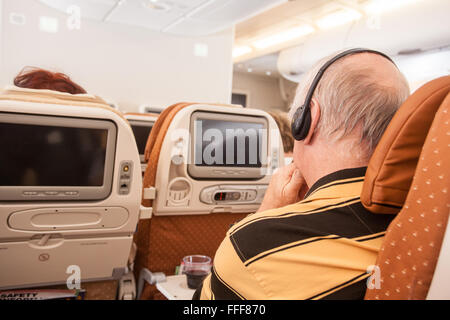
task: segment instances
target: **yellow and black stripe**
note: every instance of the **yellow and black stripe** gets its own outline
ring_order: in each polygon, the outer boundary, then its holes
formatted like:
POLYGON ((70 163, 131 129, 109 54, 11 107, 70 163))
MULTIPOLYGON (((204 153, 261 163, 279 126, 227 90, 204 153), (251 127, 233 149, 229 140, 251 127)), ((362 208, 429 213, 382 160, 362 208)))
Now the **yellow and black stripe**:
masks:
POLYGON ((366 210, 359 201, 366 168, 344 169, 321 179, 313 185, 304 200, 296 204, 281 208, 251 215, 231 228, 216 254, 213 271, 195 297, 205 299, 354 299, 363 298, 366 288, 365 284, 368 277, 367 268, 375 262, 385 231, 392 220, 393 215, 375 215, 366 210))

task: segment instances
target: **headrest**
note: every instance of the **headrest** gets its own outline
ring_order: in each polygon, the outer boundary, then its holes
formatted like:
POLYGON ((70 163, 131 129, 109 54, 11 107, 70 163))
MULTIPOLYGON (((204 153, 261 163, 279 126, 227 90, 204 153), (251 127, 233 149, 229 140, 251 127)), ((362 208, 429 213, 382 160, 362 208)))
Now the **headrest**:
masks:
POLYGON ((109 106, 107 102, 98 96, 86 94, 78 94, 74 95, 67 93, 43 89, 31 89, 21 88, 14 86, 8 86, 0 91, 0 100, 8 100, 38 103, 83 106, 88 107, 96 107, 106 109, 111 111, 123 118, 123 114, 117 110, 109 106))
POLYGON ((160 114, 152 113, 125 113, 125 116, 134 116, 151 117, 156 118, 160 116, 160 114))
POLYGON ((424 85, 408 98, 394 116, 370 160, 361 196, 361 200, 364 206, 373 213, 394 214, 398 213, 403 205, 409 190, 423 145, 439 107, 450 91, 450 76, 445 76, 434 80, 424 85))
POLYGON ((43 89, 34 89, 22 88, 15 86, 7 86, 2 90, 1 94, 15 96, 21 96, 28 97, 36 99, 40 98, 45 100, 46 99, 55 99, 73 101, 87 102, 94 103, 107 104, 103 99, 97 96, 92 95, 88 94, 73 94, 51 90, 43 89))

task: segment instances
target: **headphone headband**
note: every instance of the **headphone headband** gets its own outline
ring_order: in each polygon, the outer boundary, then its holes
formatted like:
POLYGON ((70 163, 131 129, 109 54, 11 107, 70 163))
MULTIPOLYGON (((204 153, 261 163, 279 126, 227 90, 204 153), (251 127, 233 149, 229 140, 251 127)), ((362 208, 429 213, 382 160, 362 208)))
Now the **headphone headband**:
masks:
POLYGON ((320 81, 327 69, 337 61, 345 57, 353 54, 362 53, 371 53, 379 55, 389 60, 395 65, 394 61, 390 57, 385 54, 378 51, 369 49, 361 48, 354 48, 342 52, 338 54, 324 64, 320 69, 313 80, 306 96, 304 104, 298 108, 294 115, 292 123, 292 133, 295 139, 299 141, 304 140, 307 136, 310 129, 311 121, 310 106, 312 98, 318 85, 320 81))

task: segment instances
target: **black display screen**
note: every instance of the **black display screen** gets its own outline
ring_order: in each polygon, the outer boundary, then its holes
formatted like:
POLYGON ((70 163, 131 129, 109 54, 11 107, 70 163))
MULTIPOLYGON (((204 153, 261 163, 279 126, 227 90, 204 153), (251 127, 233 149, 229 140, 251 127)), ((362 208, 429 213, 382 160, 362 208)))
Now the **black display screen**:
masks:
POLYGON ((108 136, 108 129, 79 128, 37 125, 31 124, 0 123, 0 186, 23 186, 27 187, 34 186, 66 186, 95 187, 102 186, 104 182, 105 161, 108 136))
POLYGON ((132 128, 136 141, 139 153, 141 155, 145 153, 145 150, 148 138, 150 134, 153 127, 153 125, 145 126, 139 126, 135 125, 137 126, 132 126, 132 128))
POLYGON ((262 123, 241 122, 212 120, 208 119, 197 119, 195 122, 195 165, 199 166, 240 167, 259 168, 262 166, 261 162, 262 138, 264 126, 262 123))

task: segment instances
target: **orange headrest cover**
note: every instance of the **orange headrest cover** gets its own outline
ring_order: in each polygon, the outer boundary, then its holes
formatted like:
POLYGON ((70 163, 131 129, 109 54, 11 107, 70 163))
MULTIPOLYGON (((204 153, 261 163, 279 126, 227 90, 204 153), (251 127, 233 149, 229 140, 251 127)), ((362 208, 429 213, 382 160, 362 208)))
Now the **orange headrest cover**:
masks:
POLYGON ((445 98, 450 91, 450 76, 446 76, 434 80, 424 85, 408 98, 396 113, 379 143, 369 163, 361 196, 362 203, 368 210, 374 213, 395 214, 399 212, 403 205, 410 188, 419 157, 425 140, 436 113, 445 98))

